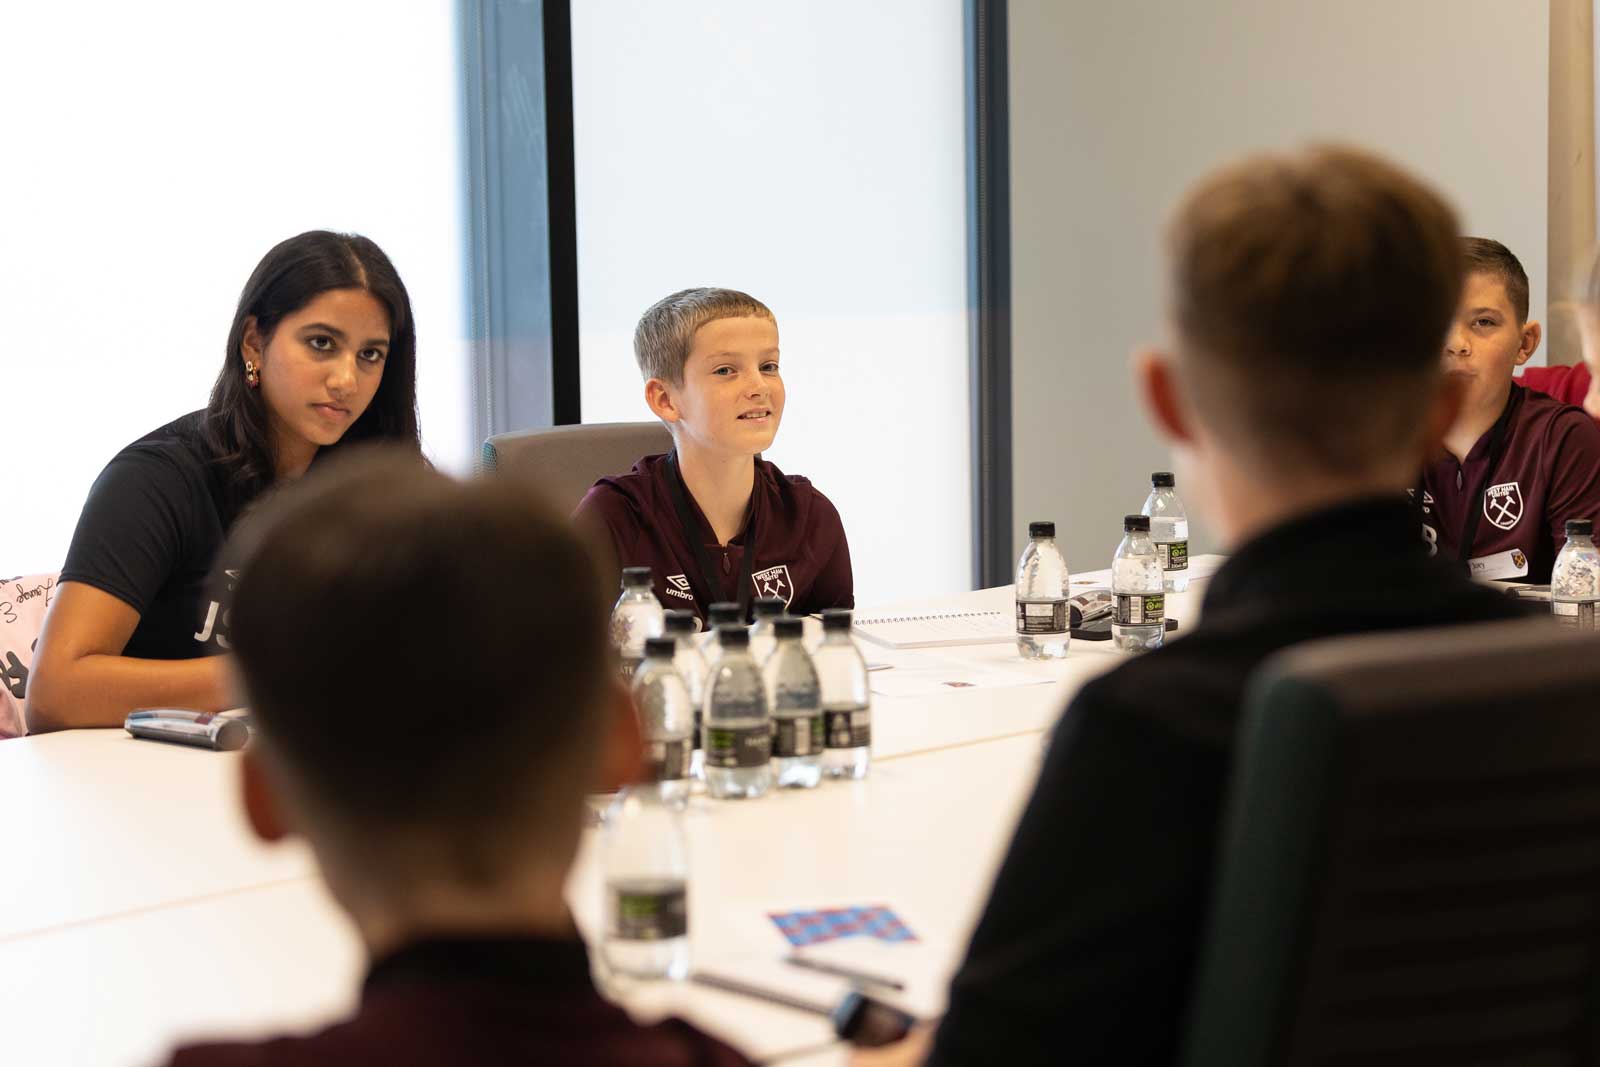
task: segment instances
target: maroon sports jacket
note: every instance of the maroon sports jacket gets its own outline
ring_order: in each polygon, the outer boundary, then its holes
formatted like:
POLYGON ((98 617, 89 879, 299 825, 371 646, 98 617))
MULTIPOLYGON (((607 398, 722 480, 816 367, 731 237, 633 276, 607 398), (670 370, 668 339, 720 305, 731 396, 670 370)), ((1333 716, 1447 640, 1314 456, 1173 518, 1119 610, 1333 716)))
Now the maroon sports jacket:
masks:
POLYGON ((353 1018, 313 1034, 254 1043, 195 1045, 178 1050, 169 1067, 348 1067, 367 1064, 388 1067, 523 1067, 530 1064, 579 1067, 748 1067, 747 1058, 677 1018, 646 1027, 632 1021, 623 1009, 603 999, 594 987, 583 942, 529 938, 439 940, 416 943, 374 964, 365 983, 359 1010, 353 1018))
POLYGON ((718 543, 707 519, 663 454, 642 457, 628 474, 600 479, 581 501, 574 516, 588 529, 605 528, 618 565, 652 567, 655 594, 665 607, 694 611, 704 621, 708 602, 741 600, 738 589, 751 525, 756 531, 750 591, 743 600, 771 596, 784 600, 790 614, 810 614, 829 608, 853 608, 853 580, 848 544, 839 514, 830 501, 804 477, 785 475, 772 463, 757 458, 752 510, 746 527, 725 546, 718 543), (678 483, 712 573, 702 576, 693 547, 673 500, 673 479, 678 483))
POLYGON ((1600 519, 1600 425, 1581 409, 1514 383, 1508 401, 1509 417, 1500 454, 1490 470, 1492 430, 1481 437, 1461 463, 1448 454, 1423 470, 1423 535, 1445 559, 1462 559, 1461 536, 1470 509, 1479 511, 1476 533, 1468 557, 1479 561, 1494 557, 1525 560, 1526 573, 1518 579, 1541 584, 1549 581, 1555 556, 1565 541, 1566 519, 1600 519))

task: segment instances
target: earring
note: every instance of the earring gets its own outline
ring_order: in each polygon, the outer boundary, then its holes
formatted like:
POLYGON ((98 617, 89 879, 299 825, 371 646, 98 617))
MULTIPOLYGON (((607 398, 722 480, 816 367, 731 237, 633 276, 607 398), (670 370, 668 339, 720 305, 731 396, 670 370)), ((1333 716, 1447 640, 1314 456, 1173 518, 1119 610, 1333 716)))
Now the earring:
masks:
POLYGON ((245 360, 245 379, 249 387, 254 388, 259 385, 259 373, 253 361, 245 360))

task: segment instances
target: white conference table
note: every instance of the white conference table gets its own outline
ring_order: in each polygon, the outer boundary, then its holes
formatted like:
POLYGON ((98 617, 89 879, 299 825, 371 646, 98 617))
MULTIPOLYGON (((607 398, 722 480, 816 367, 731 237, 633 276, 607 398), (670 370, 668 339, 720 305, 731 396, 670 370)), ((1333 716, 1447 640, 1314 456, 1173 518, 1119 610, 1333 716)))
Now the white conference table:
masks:
MULTIPOLYGON (((252 839, 238 807, 236 756, 133 740, 121 731, 96 729, 0 743, 0 809, 10 815, 0 881, 0 1060, 35 1065, 156 1063, 174 1042, 204 1036, 239 1038, 314 1028, 349 1012, 366 962, 350 928, 320 886, 307 849, 297 843, 268 847, 252 839)), ((766 911, 888 903, 920 938, 896 973, 911 982, 902 1004, 920 1014, 936 1013, 1037 771, 1043 737, 1077 687, 1123 659, 1105 643, 1075 641, 1065 662, 1024 664, 1007 644, 901 653, 862 642, 871 661, 910 664, 935 656, 1039 675, 1039 685, 874 699, 874 766, 868 779, 741 803, 694 797, 686 821, 691 847, 691 945, 696 966, 826 997, 844 986, 775 964, 785 947, 766 911)), ((643 983, 611 990, 640 1019, 678 1013, 763 1060, 810 1053, 832 1037, 824 1020, 689 983, 643 983)), ((587 936, 599 930, 600 875, 593 831, 586 838, 567 891, 575 918, 587 936)), ((895 611, 1010 609, 1011 589, 1005 587, 898 607, 895 611)), ((1185 631, 1197 617, 1202 580, 1191 593, 1169 597, 1169 612, 1185 631)), ((844 1062, 841 1048, 805 1063, 844 1062)))

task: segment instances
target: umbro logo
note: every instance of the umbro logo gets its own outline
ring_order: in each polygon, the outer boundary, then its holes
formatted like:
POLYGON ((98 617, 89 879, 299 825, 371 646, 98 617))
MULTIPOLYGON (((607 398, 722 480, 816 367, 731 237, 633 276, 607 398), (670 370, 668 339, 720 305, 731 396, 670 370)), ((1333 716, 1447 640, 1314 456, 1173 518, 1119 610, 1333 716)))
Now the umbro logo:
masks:
POLYGON ((665 580, 667 584, 664 590, 667 595, 691 601, 695 600, 689 582, 685 574, 667 576, 665 580))

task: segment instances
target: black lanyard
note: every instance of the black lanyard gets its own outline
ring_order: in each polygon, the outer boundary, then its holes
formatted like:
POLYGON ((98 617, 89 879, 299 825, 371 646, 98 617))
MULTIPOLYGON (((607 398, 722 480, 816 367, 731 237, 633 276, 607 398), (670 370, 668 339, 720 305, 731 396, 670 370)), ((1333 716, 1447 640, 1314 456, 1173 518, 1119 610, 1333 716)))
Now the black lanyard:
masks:
MULTIPOLYGON (((700 573, 700 588, 695 590, 696 595, 707 597, 702 601, 708 619, 710 604, 723 600, 721 583, 715 580, 715 572, 711 565, 698 524, 694 520, 674 449, 667 457, 669 487, 684 535, 690 546, 700 573)), ((756 545, 756 526, 755 485, 753 481, 749 517, 745 528, 740 579, 735 598, 740 608, 740 617, 748 621, 748 609, 753 587, 752 568, 756 545)))
MULTIPOLYGON (((1513 384, 1506 406, 1490 431, 1486 469, 1469 499, 1469 503, 1458 543, 1458 562, 1470 567, 1471 554, 1486 502, 1485 496, 1507 444, 1508 427, 1522 399, 1523 390, 1513 384)), ((1416 493, 1416 501, 1419 509, 1424 507, 1424 489, 1420 483, 1416 493)))

